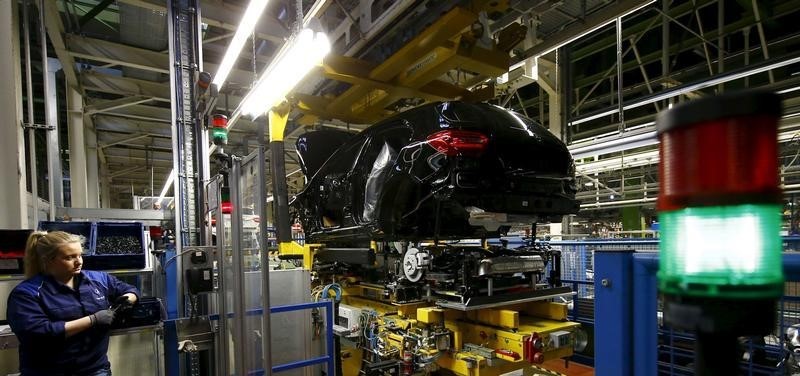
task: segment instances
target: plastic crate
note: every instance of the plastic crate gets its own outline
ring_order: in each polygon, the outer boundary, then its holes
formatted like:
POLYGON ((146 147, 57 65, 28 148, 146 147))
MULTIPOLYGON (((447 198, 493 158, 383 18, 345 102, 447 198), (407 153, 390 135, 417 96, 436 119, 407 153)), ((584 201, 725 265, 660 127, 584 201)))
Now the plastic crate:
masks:
POLYGON ((83 237, 83 241, 82 246, 85 254, 90 254, 94 251, 95 231, 95 222, 68 222, 46 221, 39 221, 39 230, 48 231, 62 231, 83 237))
POLYGON ((11 230, 0 229, 0 236, 3 240, 0 244, 0 274, 18 274, 24 271, 23 261, 27 239, 33 230, 28 229, 20 230, 19 229, 11 230))
POLYGON ((143 269, 146 264, 144 225, 139 222, 120 223, 116 222, 97 222, 96 227, 94 247, 90 253, 84 257, 84 264, 86 269, 95 270, 136 269, 143 269), (115 243, 124 248, 115 248, 115 243))

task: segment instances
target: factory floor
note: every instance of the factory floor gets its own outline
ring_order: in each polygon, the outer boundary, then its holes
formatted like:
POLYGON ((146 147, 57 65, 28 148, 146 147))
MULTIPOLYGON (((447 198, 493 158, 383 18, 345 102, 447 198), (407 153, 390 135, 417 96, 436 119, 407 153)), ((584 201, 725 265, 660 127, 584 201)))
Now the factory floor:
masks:
POLYGON ((553 360, 547 361, 542 364, 543 368, 561 373, 567 376, 594 376, 594 372, 593 368, 574 362, 570 362, 568 367, 565 366, 565 361, 560 359, 555 359, 553 360))

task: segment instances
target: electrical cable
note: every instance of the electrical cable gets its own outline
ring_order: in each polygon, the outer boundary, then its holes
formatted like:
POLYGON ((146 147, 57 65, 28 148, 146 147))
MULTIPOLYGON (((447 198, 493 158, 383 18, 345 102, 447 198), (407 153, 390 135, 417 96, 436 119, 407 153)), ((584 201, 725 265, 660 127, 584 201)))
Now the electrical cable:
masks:
POLYGON ((328 298, 329 296, 330 289, 332 288, 335 294, 334 299, 335 302, 337 303, 341 301, 343 295, 343 291, 341 286, 340 285, 336 283, 332 283, 332 284, 327 285, 323 288, 321 293, 323 297, 328 298))

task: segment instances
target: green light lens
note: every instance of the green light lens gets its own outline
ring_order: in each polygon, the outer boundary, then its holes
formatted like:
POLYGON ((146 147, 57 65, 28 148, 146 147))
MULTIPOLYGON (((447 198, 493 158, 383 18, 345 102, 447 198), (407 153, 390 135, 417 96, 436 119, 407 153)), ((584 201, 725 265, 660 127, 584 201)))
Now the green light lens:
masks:
POLYGON ((211 129, 212 139, 213 143, 217 145, 223 145, 227 144, 228 140, 228 133, 227 129, 223 128, 213 128, 211 129))
POLYGON ((763 298, 780 297, 783 291, 782 242, 779 234, 781 221, 779 205, 765 204, 707 207, 697 207, 659 213, 662 226, 660 252, 659 287, 664 293, 702 297, 733 298, 763 298))

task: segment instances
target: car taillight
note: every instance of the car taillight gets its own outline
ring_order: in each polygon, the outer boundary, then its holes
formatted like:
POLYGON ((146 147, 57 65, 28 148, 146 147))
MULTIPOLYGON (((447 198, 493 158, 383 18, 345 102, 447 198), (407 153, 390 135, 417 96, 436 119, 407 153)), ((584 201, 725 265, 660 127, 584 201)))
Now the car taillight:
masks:
POLYGON ((488 137, 480 132, 459 130, 445 130, 430 135, 427 139, 429 145, 438 151, 448 156, 465 155, 477 155, 483 152, 486 148, 488 144, 488 137))

